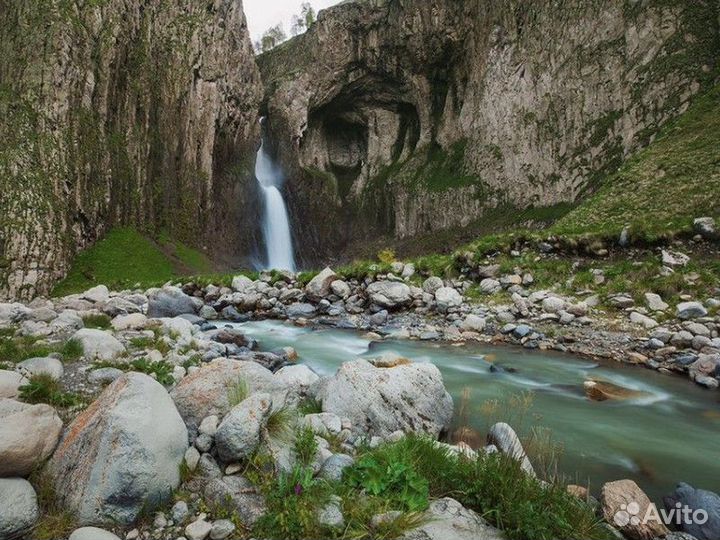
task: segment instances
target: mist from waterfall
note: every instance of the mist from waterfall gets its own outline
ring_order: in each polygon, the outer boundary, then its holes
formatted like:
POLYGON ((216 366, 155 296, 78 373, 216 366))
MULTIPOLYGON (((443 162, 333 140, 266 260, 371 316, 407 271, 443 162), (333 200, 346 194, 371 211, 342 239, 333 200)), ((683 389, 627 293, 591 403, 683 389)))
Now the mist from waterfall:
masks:
POLYGON ((255 175, 260 186, 264 204, 262 223, 263 237, 266 250, 265 269, 272 269, 296 271, 291 232, 287 208, 280 189, 283 182, 283 175, 273 162, 265 150, 263 141, 257 153, 255 169, 255 175))

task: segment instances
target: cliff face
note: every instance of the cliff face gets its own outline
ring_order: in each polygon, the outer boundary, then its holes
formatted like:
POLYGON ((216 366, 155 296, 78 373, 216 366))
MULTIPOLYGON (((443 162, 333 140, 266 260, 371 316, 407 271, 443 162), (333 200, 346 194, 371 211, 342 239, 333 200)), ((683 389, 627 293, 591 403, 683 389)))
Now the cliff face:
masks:
POLYGON ((309 32, 259 57, 270 127, 280 160, 289 174, 287 189, 296 233, 307 259, 323 258, 343 250, 346 243, 382 236, 399 239, 470 224, 482 219, 490 209, 540 207, 578 200, 634 151, 647 144, 663 123, 684 111, 692 97, 716 78, 720 46, 717 1, 662 0, 587 2, 576 0, 524 2, 509 0, 372 0, 346 3, 324 11, 309 32))
POLYGON ((163 231, 228 261, 251 251, 256 243, 255 193, 251 167, 258 137, 257 116, 262 90, 240 0, 182 0, 174 3, 161 0, 54 0, 47 2, 0 0, 0 265, 0 296, 25 298, 48 291, 52 283, 63 275, 73 254, 92 243, 112 225, 133 224, 151 233, 163 231))

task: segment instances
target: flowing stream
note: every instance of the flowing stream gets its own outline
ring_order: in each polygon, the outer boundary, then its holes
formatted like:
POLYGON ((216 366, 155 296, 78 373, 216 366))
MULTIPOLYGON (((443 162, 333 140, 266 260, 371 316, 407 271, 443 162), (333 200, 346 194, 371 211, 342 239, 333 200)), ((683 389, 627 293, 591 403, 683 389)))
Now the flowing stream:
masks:
POLYGON ((548 428, 554 439, 562 445, 560 469, 572 482, 590 486, 596 495, 604 481, 632 478, 658 503, 681 480, 701 488, 718 491, 720 487, 720 407, 718 393, 704 390, 683 378, 666 376, 647 369, 610 363, 602 364, 569 355, 486 345, 455 346, 419 341, 394 340, 372 343, 357 332, 325 328, 301 328, 274 320, 234 325, 259 341, 262 350, 271 350, 284 346, 294 346, 302 361, 323 376, 333 374, 341 363, 360 357, 374 357, 384 352, 394 352, 417 362, 432 362, 441 370, 447 390, 453 395, 457 411, 464 388, 470 388, 469 424, 484 435, 488 426, 484 405, 491 399, 506 402, 509 397, 529 392, 532 396, 532 407, 522 420, 519 408, 505 407, 492 420, 548 428), (590 377, 598 378, 647 393, 645 397, 635 400, 595 402, 584 397, 583 382, 590 377), (516 372, 490 372, 493 364, 516 372))
POLYGON ((280 190, 284 176, 265 151, 263 141, 257 153, 255 169, 255 175, 259 183, 264 201, 264 207, 262 227, 266 251, 265 268, 271 269, 295 271, 295 263, 290 225, 286 205, 280 190))

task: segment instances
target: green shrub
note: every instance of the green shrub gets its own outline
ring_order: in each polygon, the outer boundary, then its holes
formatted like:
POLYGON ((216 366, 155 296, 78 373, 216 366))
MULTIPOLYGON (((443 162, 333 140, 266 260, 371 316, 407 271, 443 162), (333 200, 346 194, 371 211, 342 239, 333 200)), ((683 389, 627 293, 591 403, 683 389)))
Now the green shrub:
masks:
POLYGON ((62 408, 69 408, 83 403, 83 399, 77 394, 65 392, 58 381, 48 374, 37 374, 30 377, 28 383, 20 387, 19 391, 21 400, 33 404, 43 403, 62 408))
POLYGON ((396 261, 396 255, 394 250, 388 248, 381 250, 377 253, 377 257, 378 261, 384 264, 390 264, 396 261))
POLYGON ((294 447, 294 452, 299 463, 306 466, 312 462, 318 450, 318 444, 315 438, 315 435, 312 429, 308 427, 303 427, 296 432, 294 447))
POLYGON ((173 366, 164 360, 153 362, 146 358, 140 358, 131 362, 128 370, 140 372, 149 375, 155 375, 156 380, 165 386, 168 386, 174 384, 175 380, 172 375, 173 373, 173 366))
POLYGON ((111 319, 108 315, 104 314, 90 314, 86 315, 82 318, 85 327, 93 329, 100 329, 105 330, 111 328, 111 319))

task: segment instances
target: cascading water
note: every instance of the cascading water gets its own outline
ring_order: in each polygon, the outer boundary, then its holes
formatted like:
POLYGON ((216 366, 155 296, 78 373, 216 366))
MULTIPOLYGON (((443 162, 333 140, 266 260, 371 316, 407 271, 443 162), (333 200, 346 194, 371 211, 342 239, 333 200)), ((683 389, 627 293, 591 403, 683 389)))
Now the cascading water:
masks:
POLYGON ((259 183, 264 201, 264 207, 262 227, 266 250, 265 269, 273 269, 295 271, 295 264, 291 233, 287 209, 286 205, 280 190, 283 180, 282 174, 265 151, 263 141, 257 153, 255 169, 255 175, 259 183))

